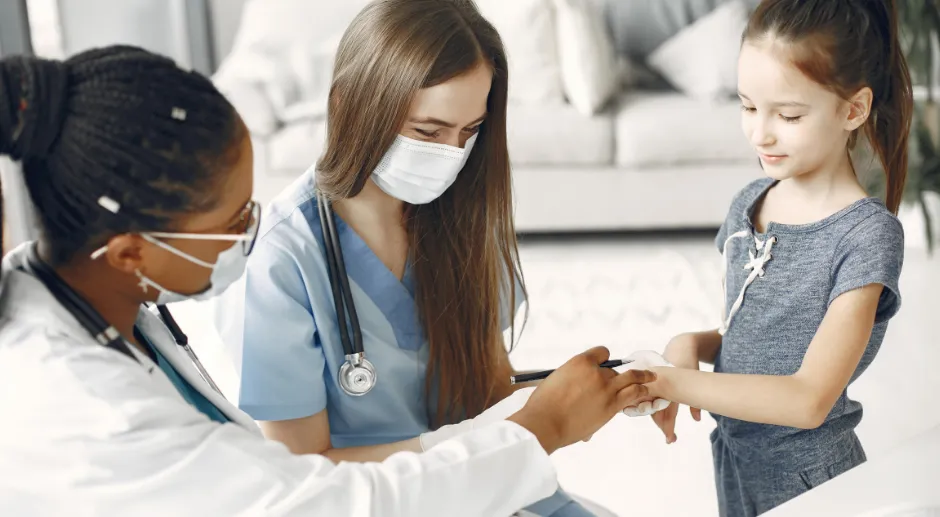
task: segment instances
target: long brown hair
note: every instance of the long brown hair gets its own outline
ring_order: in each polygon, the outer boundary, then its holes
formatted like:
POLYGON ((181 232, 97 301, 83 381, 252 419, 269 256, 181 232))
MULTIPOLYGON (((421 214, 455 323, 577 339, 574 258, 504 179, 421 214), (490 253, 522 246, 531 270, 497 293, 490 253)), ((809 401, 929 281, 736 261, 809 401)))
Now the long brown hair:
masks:
MULTIPOLYGON (((789 43, 794 65, 808 77, 846 99, 866 85, 873 91, 871 114, 862 130, 876 152, 886 175, 886 206, 896 214, 900 204, 907 175, 908 158, 907 149, 913 109, 913 98, 910 74, 899 40, 897 4, 895 0, 764 0, 752 14, 744 34, 744 41, 770 37, 789 43)), ((850 139, 850 147, 856 145, 857 133, 850 139)))
POLYGON ((509 380, 496 372, 506 372, 500 312, 516 306, 514 283, 523 284, 512 216, 512 195, 506 129, 508 79, 506 55, 497 31, 482 17, 471 0, 378 0, 368 5, 351 24, 340 42, 331 86, 326 149, 317 166, 318 186, 331 200, 356 196, 402 128, 417 90, 440 84, 485 64, 494 71, 487 106, 488 113, 469 159, 453 185, 438 199, 425 205, 406 205, 403 221, 409 235, 412 269, 416 283, 416 303, 430 349, 426 386, 432 420, 437 425, 477 415, 492 403, 498 388, 509 380))

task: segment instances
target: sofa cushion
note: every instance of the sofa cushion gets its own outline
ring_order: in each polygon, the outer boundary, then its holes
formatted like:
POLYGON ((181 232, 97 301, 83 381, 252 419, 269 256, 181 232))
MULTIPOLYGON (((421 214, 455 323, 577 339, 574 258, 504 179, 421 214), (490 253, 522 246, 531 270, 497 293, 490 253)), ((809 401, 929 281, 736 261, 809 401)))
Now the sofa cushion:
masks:
POLYGON ((671 165, 694 162, 736 162, 756 160, 756 155, 742 133, 740 125, 740 103, 736 101, 708 103, 697 101, 677 92, 647 92, 636 91, 625 93, 620 100, 615 118, 616 148, 616 163, 622 167, 642 167, 671 165))
POLYGON ((723 0, 608 0, 605 6, 606 18, 617 49, 622 54, 641 62, 656 48, 685 27, 713 10, 723 0))
POLYGON ((265 154, 267 170, 271 175, 285 175, 293 177, 298 175, 305 171, 319 159, 325 147, 326 132, 324 120, 304 120, 283 127, 265 141, 265 154))
POLYGON ((555 30, 555 10, 551 0, 476 0, 475 4, 481 13, 499 32, 507 56, 509 71, 509 97, 511 101, 523 104, 528 103, 539 105, 549 103, 558 104, 565 103, 555 30))
POLYGON ((647 64, 666 79, 681 92, 703 101, 711 101, 736 97, 737 81, 737 66, 742 37, 749 15, 748 8, 742 0, 734 0, 724 4, 685 28, 654 50, 647 59, 647 64))
POLYGON ((369 2, 365 0, 346 0, 342 2, 329 2, 328 6, 321 2, 306 0, 245 0, 242 12, 232 46, 232 52, 256 45, 261 45, 267 48, 288 48, 297 41, 304 41, 313 44, 341 35, 353 19, 369 2))
MULTIPOLYGON (((618 52, 642 63, 651 52, 685 27, 711 12, 715 7, 729 0, 605 0, 605 15, 618 52)), ((750 9, 759 4, 759 0, 745 0, 750 9)))
POLYGON ((614 138, 613 119, 608 113, 585 117, 569 104, 539 106, 523 104, 510 104, 508 111, 507 132, 511 160, 514 165, 552 164, 561 165, 599 165, 612 163, 614 138))
POLYGON ((601 11, 596 4, 588 0, 555 0, 557 39, 562 81, 567 99, 581 113, 588 116, 598 113, 612 98, 617 92, 621 79, 621 71, 611 38, 605 25, 601 11))

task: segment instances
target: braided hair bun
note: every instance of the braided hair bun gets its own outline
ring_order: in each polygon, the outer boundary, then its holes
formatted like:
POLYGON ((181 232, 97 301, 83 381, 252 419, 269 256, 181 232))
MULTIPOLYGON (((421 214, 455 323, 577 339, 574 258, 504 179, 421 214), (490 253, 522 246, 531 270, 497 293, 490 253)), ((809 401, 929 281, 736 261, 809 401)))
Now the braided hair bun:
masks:
POLYGON ((217 187, 239 157, 246 131, 233 107, 205 76, 178 68, 172 60, 137 47, 111 46, 82 52, 64 62, 24 57, 0 59, 0 153, 22 161, 26 186, 34 203, 53 264, 67 261, 78 252, 103 244, 107 239, 117 234, 170 229, 180 215, 211 209, 222 195, 217 187), (117 215, 98 204, 105 197, 121 210, 117 215))
POLYGON ((64 62, 17 56, 0 62, 0 130, 0 152, 18 160, 28 157, 41 157, 49 152, 57 139, 66 114, 69 78, 68 67, 64 62))

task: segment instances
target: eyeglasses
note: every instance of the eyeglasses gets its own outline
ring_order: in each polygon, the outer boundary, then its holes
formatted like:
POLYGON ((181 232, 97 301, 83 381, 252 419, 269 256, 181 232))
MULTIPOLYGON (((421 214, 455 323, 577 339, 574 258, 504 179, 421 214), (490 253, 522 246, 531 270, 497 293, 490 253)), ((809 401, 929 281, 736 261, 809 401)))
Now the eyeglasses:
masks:
POLYGON ((261 208, 260 204, 252 200, 245 207, 242 211, 239 217, 241 232, 237 234, 212 234, 190 233, 158 232, 146 232, 149 236, 157 238, 234 241, 241 243, 242 249, 245 256, 249 256, 255 245, 259 232, 261 216, 261 208))

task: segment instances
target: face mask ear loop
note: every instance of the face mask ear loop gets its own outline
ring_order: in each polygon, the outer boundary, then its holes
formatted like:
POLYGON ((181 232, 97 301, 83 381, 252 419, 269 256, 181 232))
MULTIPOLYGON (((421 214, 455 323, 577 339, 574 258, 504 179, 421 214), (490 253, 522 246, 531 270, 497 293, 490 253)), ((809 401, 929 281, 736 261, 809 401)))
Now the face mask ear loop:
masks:
POLYGON ((139 280, 138 286, 139 286, 144 294, 147 294, 148 292, 149 285, 153 284, 155 286, 160 289, 156 284, 151 281, 151 280, 141 273, 139 268, 134 271, 139 280))
POLYGON ((139 286, 144 294, 148 293, 149 287, 153 287, 161 293, 172 293, 146 276, 138 269, 134 271, 139 280, 138 286, 139 286))
POLYGON ((140 234, 144 239, 170 252, 195 264, 209 269, 213 269, 214 265, 192 256, 165 243, 147 234, 140 234))

